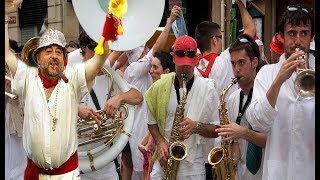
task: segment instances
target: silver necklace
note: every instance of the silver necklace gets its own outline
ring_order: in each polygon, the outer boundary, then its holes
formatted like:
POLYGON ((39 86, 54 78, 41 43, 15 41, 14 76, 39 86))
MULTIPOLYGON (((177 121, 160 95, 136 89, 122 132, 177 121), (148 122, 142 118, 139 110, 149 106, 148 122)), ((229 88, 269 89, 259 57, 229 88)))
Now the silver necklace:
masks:
POLYGON ((50 115, 52 119, 53 124, 52 126, 52 130, 55 131, 56 129, 56 125, 58 120, 56 116, 57 114, 56 115, 57 106, 57 102, 59 90, 59 85, 57 85, 57 90, 55 99, 54 108, 54 117, 52 114, 50 110, 49 104, 48 106, 48 110, 50 115))

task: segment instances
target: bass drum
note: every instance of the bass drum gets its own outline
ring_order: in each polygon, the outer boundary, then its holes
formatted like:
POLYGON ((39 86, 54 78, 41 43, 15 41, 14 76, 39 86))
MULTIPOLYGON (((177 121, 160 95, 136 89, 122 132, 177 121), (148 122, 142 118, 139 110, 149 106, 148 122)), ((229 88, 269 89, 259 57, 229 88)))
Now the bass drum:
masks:
MULTIPOLYGON (((131 50, 147 42, 152 36, 158 27, 161 21, 163 15, 165 0, 127 0, 128 8, 126 13, 122 20, 123 31, 123 35, 118 35, 116 41, 112 41, 110 45, 110 50, 124 51, 131 50)), ((109 0, 72 0, 74 10, 79 21, 81 25, 86 32, 92 39, 98 43, 101 36, 106 16, 106 13, 108 8, 109 0)))

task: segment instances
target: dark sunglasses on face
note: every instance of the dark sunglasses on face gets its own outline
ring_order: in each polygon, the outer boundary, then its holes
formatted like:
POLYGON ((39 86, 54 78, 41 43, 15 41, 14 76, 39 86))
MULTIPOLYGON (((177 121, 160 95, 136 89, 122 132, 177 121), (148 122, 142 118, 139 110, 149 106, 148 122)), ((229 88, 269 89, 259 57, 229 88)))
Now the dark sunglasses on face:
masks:
POLYGON ((305 12, 306 13, 312 13, 312 8, 306 7, 302 7, 295 5, 289 5, 291 6, 287 6, 287 10, 293 12, 294 11, 301 10, 305 12))
POLYGON ((186 56, 190 58, 194 58, 196 55, 196 51, 190 50, 191 51, 178 50, 174 52, 175 55, 179 57, 183 57, 186 56))

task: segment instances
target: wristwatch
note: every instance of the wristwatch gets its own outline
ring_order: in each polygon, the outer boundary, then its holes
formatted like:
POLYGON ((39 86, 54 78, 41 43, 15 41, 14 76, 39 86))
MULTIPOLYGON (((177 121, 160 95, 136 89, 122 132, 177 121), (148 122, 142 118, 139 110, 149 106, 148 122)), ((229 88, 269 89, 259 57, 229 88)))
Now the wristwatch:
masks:
POLYGON ((201 129, 202 124, 201 123, 197 121, 196 128, 196 132, 194 133, 198 134, 199 134, 199 133, 201 129))

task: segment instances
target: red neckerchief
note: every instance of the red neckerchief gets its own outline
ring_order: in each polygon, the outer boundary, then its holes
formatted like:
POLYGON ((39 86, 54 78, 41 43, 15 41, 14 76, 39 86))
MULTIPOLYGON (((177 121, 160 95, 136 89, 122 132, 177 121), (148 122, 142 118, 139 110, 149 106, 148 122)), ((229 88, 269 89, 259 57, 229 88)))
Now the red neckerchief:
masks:
POLYGON ((197 64, 196 68, 197 68, 200 73, 203 77, 208 78, 210 72, 215 60, 218 55, 214 53, 209 53, 211 54, 208 54, 205 56, 199 58, 197 64), (208 65, 207 66, 205 71, 203 71, 200 69, 198 67, 199 64, 202 59, 209 61, 208 65))
POLYGON ((42 74, 40 70, 40 68, 38 68, 38 74, 43 83, 43 85, 45 88, 49 88, 57 85, 59 80, 57 80, 51 81, 46 79, 42 74))

